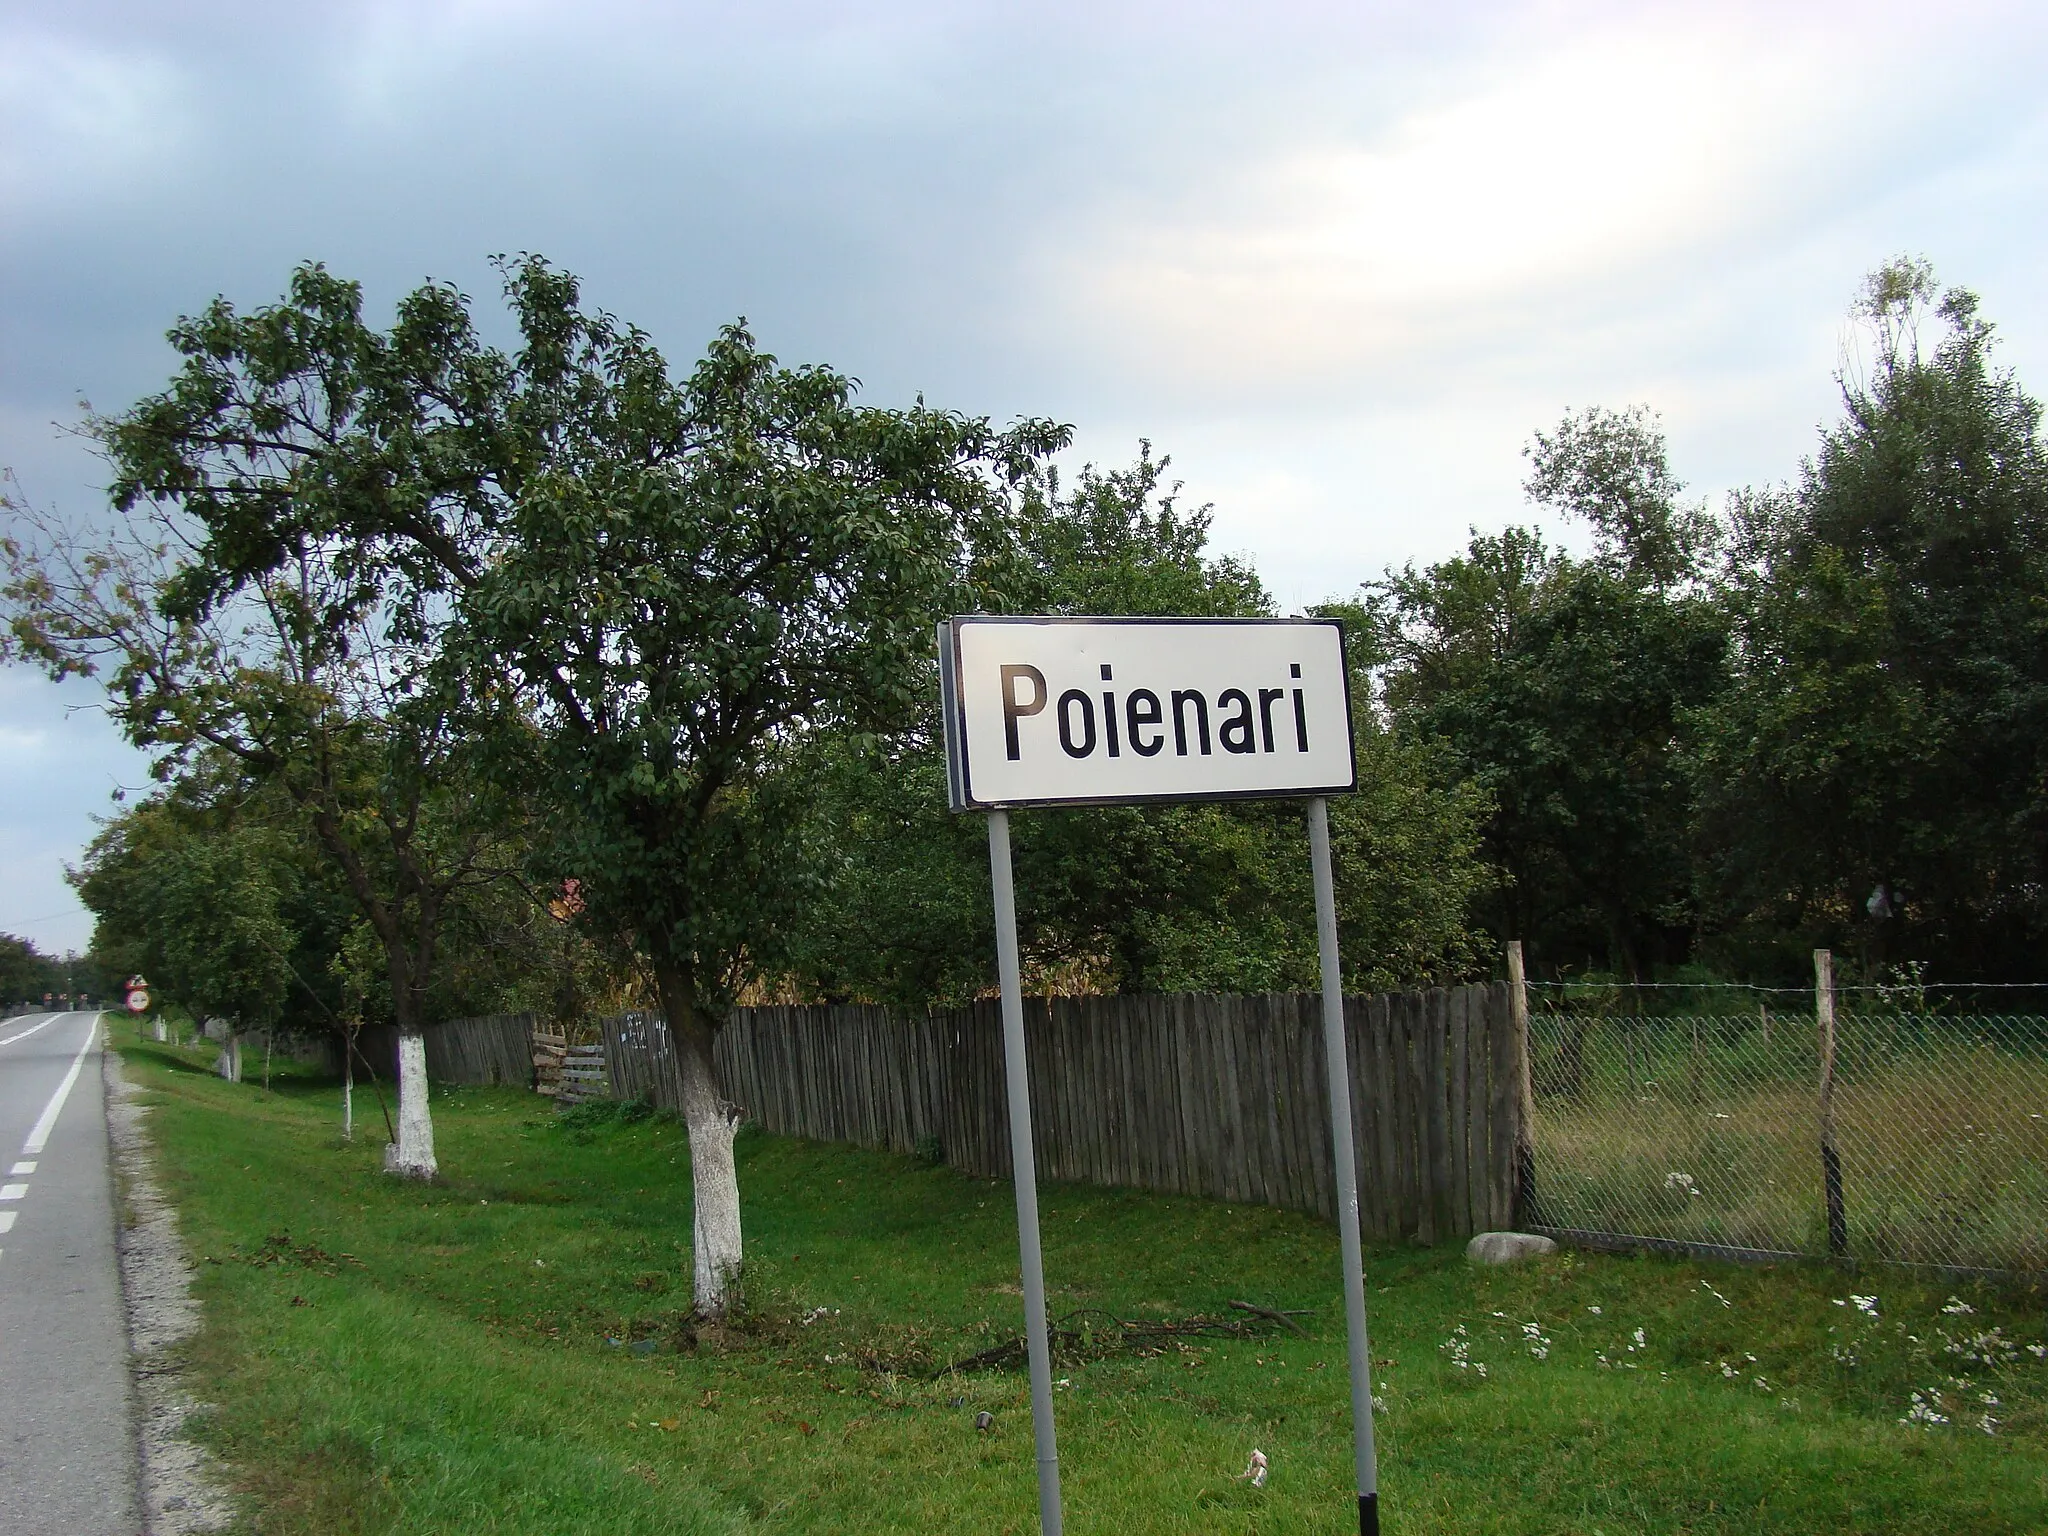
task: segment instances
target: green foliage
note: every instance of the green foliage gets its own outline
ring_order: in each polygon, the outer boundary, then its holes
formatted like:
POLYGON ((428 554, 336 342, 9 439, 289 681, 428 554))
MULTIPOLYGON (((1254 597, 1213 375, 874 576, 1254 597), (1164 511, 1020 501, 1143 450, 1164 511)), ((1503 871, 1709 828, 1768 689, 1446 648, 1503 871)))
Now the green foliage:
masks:
POLYGON ((68 990, 63 983, 64 972, 56 959, 42 954, 31 940, 0 933, 0 1007, 20 1002, 39 1003, 44 993, 68 990))
MULTIPOLYGON (((1211 508, 1189 506, 1148 442, 1127 468, 1055 471, 1065 428, 860 404, 853 381, 824 367, 783 367, 734 324, 680 377, 644 333, 584 305, 574 277, 525 257, 502 265, 516 348, 485 345, 459 292, 429 284, 372 327, 356 286, 308 265, 278 305, 245 314, 220 301, 172 330, 181 368, 166 391, 96 425, 130 528, 113 538, 83 537, 10 502, 0 655, 105 681, 114 718, 184 788, 230 764, 264 810, 220 820, 222 849, 187 848, 164 829, 226 814, 200 791, 117 822, 92 857, 108 963, 171 974, 172 933, 191 930, 175 969, 197 1005, 283 1018, 321 998, 406 1019, 515 1006, 568 1015, 637 984, 707 1029, 742 992, 917 1002, 986 991, 993 949, 981 823, 945 812, 930 626, 951 611, 1264 616, 1274 605, 1247 561, 1210 551, 1211 508), (177 872, 146 900, 131 889, 142 866, 177 872), (268 944, 306 979, 278 989, 268 944), (547 915, 568 876, 582 910, 547 915)), ((2048 888, 2048 473, 2037 402, 1993 362, 1975 298, 1906 260, 1874 273, 1857 305, 1869 359, 1842 372, 1844 415, 1791 488, 1738 493, 1721 521, 1688 501, 1648 408, 1578 410, 1529 442, 1528 497, 1591 528, 1595 552, 1572 559, 1529 528, 1479 535, 1455 558, 1384 574, 1344 614, 1359 668, 1361 792, 1331 807, 1348 984, 1365 987, 1465 974, 1485 963, 1478 935, 1524 938, 1539 969, 1594 967, 1626 979, 1709 961, 1769 971, 1818 941, 1849 949, 1873 975, 1909 960, 1984 979, 2040 975, 2048 888)), ((1299 815, 1284 804, 1034 810, 1012 828, 1030 981, 1052 990, 1297 987, 1315 977, 1299 815)))
POLYGON ((1966 290, 1939 292, 1925 263, 1897 262, 1872 275, 1858 310, 1875 347, 1868 376, 1843 372, 1844 416, 1792 489, 1742 498, 1725 594, 1736 632, 1736 676, 1700 732, 1701 876, 1718 918, 1742 937, 1773 928, 1856 950, 1873 970, 1909 956, 1935 960, 1940 971, 1982 979, 2039 975, 2048 928, 2048 797, 2048 611, 2048 471, 2037 401, 1989 361, 1993 334, 1966 290))
POLYGON ((1204 617, 1254 617, 1272 613, 1272 603, 1252 566, 1237 557, 1213 555, 1207 547, 1214 509, 1206 504, 1189 512, 1181 507, 1179 481, 1160 491, 1172 459, 1153 457, 1151 443, 1140 440, 1138 459, 1126 470, 1103 470, 1084 464, 1068 490, 1055 467, 1032 468, 1018 484, 1013 551, 984 594, 992 611, 1089 615, 1170 615, 1204 617))
POLYGON ((783 368, 738 325, 725 328, 687 378, 675 382, 646 338, 579 308, 575 283, 534 261, 512 268, 508 286, 528 341, 522 391, 511 414, 568 395, 584 405, 561 416, 565 433, 505 509, 499 540, 464 593, 449 652, 459 673, 486 687, 509 669, 533 732, 512 742, 499 767, 512 782, 531 784, 550 807, 551 860, 580 879, 592 922, 649 965, 673 1019, 714 1025, 738 991, 776 959, 784 931, 809 895, 799 783, 788 765, 824 736, 892 729, 915 715, 930 687, 931 619, 957 600, 978 560, 1001 536, 1002 490, 1065 440, 1064 429, 1029 421, 1008 430, 924 406, 900 411, 856 405, 853 381, 820 367, 783 368))
MULTIPOLYGON (((1011 822, 1022 952, 1031 987, 1045 991, 1286 990, 1314 986, 1317 970, 1306 835, 1297 805, 1257 802, 1032 810, 1011 822)), ((948 814, 932 684, 915 727, 895 737, 835 739, 812 763, 813 846, 826 878, 793 932, 785 983, 800 994, 909 1003, 970 996, 993 987, 994 942, 983 822, 948 814)), ((984 599, 996 611, 1249 617, 1271 613, 1271 600, 1246 564, 1207 553, 1209 510, 1182 511, 1163 478, 1170 464, 1144 444, 1128 471, 1081 470, 1069 491, 1049 470, 1023 481, 1013 546, 983 569, 1001 576, 984 599)), ((1473 856, 1479 800, 1466 789, 1440 789, 1441 767, 1431 749, 1395 739, 1361 717, 1358 742, 1362 792, 1335 800, 1331 814, 1347 977, 1359 987, 1461 974, 1474 962, 1464 910, 1484 873, 1473 856)))
POLYGON ((166 1002, 181 1004, 197 1017, 220 1016, 248 1029, 279 1027, 308 1034, 328 1028, 336 998, 328 976, 329 961, 348 919, 346 896, 336 888, 280 795, 266 797, 234 779, 194 775, 175 788, 151 796, 105 824, 71 879, 96 919, 96 948, 128 974, 143 973, 166 1002))
POLYGON ((1552 434, 1536 433, 1524 451, 1532 467, 1523 489, 1531 501, 1587 522, 1595 532, 1601 564, 1633 583, 1654 588, 1667 588, 1697 574, 1719 531, 1704 509, 1680 504, 1683 485, 1671 471, 1660 424, 1648 407, 1637 404, 1619 412, 1597 407, 1566 416, 1552 434))
POLYGON ((1412 566, 1367 589, 1367 612, 1377 631, 1385 697, 1400 731, 1440 743, 1456 779, 1490 803, 1482 851, 1500 879, 1480 910, 1495 935, 1525 938, 1538 958, 1553 964, 1598 960, 1628 975, 1683 956, 1692 928, 1687 720, 1714 696, 1724 675, 1723 619, 1708 597, 1653 584, 1626 561, 1575 561, 1552 552, 1530 531, 1513 529, 1495 538, 1475 534, 1467 555, 1418 572, 1412 566))
POLYGON ((108 490, 118 510, 174 504, 196 525, 197 545, 164 594, 168 613, 198 618, 294 565, 312 547, 333 557, 333 578, 308 606, 306 634, 341 643, 362 615, 389 600, 393 582, 409 593, 443 589, 448 571, 466 571, 470 557, 450 529, 488 517, 494 493, 523 468, 499 429, 510 364, 476 337, 464 296, 446 284, 427 284, 401 299, 391 330, 380 334, 363 319, 361 287, 312 262, 295 271, 282 302, 245 315, 218 298, 200 316, 181 318, 167 338, 185 363, 167 390, 96 426, 116 472, 108 490))

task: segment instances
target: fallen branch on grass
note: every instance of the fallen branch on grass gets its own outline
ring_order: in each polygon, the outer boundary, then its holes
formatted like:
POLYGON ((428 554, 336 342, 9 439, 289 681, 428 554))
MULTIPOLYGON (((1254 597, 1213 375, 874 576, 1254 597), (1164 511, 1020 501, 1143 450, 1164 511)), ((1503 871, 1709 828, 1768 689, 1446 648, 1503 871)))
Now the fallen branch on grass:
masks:
POLYGON ((1306 1330, 1292 1320, 1297 1316, 1310 1315, 1308 1309, 1285 1311, 1271 1309, 1241 1300, 1232 1300, 1227 1304, 1232 1308, 1263 1317, 1288 1328, 1303 1338, 1308 1337, 1306 1330))

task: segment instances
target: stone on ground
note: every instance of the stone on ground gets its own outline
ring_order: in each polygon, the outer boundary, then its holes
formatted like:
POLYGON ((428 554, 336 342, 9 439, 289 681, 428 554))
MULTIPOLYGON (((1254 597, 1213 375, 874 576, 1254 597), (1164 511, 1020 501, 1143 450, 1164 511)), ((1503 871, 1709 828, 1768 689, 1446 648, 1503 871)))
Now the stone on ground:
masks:
POLYGON ((1558 1246, 1554 1240, 1540 1235, 1503 1231, 1480 1233, 1468 1242, 1467 1257, 1473 1262, 1485 1265, 1505 1265, 1556 1253, 1558 1246))

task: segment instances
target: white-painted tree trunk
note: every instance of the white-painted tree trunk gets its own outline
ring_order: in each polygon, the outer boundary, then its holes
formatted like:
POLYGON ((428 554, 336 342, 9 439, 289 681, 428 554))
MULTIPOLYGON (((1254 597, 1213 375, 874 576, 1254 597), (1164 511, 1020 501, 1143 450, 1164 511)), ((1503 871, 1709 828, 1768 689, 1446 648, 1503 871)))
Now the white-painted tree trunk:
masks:
POLYGON ((434 1150, 423 1035, 401 1034, 398 1044, 398 1140, 386 1148, 384 1171, 406 1177, 432 1179, 438 1171, 434 1150))
POLYGON ((691 1148, 694 1217, 693 1238, 693 1285, 696 1310, 708 1319, 725 1315, 742 1268, 742 1233, 733 1141, 740 1121, 737 1107, 721 1098, 707 1044, 697 1048, 675 1030, 684 1119, 691 1148))
POLYGON ((217 1072, 227 1081, 237 1083, 242 1081, 240 1039, 238 1034, 231 1031, 224 1038, 220 1055, 217 1061, 217 1072))
POLYGON ((344 1082, 343 1103, 344 1121, 342 1135, 343 1141, 353 1141, 352 1095, 353 1091, 352 1053, 345 1048, 344 1061, 344 1082))

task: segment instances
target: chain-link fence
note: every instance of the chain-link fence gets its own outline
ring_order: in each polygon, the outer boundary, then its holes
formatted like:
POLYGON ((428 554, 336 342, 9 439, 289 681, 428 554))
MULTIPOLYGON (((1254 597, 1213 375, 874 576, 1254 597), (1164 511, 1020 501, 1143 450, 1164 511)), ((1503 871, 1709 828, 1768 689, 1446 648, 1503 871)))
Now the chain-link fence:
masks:
POLYGON ((1832 1085, 1823 1088, 1824 1049, 1816 1017, 1762 1005, 1747 1013, 1660 1017, 1538 1002, 1530 1018, 1535 1178, 1523 1219, 1546 1228, 1719 1247, 2009 1271, 2048 1269, 2048 1017, 1939 1015, 1844 1007, 1836 1017, 1832 1085))

